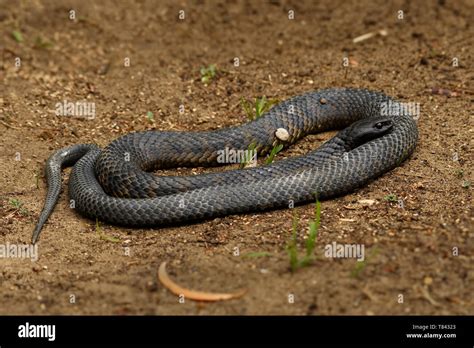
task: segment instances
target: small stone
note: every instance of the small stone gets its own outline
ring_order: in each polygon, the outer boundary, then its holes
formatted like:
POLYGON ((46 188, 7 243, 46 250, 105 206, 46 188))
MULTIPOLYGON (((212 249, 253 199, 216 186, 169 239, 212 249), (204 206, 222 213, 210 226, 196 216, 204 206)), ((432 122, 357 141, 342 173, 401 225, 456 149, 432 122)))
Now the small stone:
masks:
POLYGON ((325 98, 321 98, 320 101, 321 104, 326 104, 327 102, 327 100, 325 98))
POLYGON ((244 164, 244 168, 253 168, 257 167, 257 163, 258 164, 256 160, 251 160, 253 161, 250 161, 244 164))
POLYGON ((106 63, 101 65, 97 70, 97 74, 100 75, 106 75, 109 70, 111 64, 109 63, 111 62, 106 62, 106 63))
POLYGON ((286 141, 288 140, 290 136, 287 130, 283 128, 278 128, 275 133, 275 135, 278 139, 282 141, 286 141))
POLYGON ((417 189, 424 189, 424 186, 422 182, 418 182, 414 184, 414 187, 417 189))
POLYGON ((158 288, 157 284, 155 284, 157 283, 153 281, 149 281, 146 283, 146 287, 148 291, 152 292, 157 290, 158 288))
POLYGON ((430 277, 428 276, 424 278, 424 284, 427 285, 431 285, 433 283, 433 279, 430 277))
POLYGON ((376 201, 372 199, 362 199, 358 201, 358 203, 364 206, 370 206, 376 203, 376 201))

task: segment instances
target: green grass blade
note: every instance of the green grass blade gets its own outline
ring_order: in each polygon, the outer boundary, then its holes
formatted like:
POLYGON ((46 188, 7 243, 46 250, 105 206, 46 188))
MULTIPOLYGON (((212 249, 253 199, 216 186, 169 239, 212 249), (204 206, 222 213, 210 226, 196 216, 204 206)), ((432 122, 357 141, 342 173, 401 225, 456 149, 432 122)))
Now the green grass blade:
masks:
POLYGON ((307 258, 311 258, 315 247, 320 224, 320 220, 321 204, 319 200, 316 200, 315 209, 315 219, 311 221, 310 222, 310 230, 308 238, 306 242, 306 256, 307 258))
POLYGON ((253 113, 251 105, 249 101, 242 97, 241 100, 241 104, 243 109, 247 116, 249 120, 254 120, 255 118, 254 114, 253 113))
POLYGON ((267 158, 265 162, 265 164, 271 164, 273 161, 275 157, 283 148, 283 144, 279 144, 275 146, 274 146, 270 154, 267 158))
POLYGON ((12 35, 16 42, 20 43, 23 42, 23 37, 20 31, 16 30, 13 30, 12 33, 12 35))
POLYGON ((299 263, 297 251, 297 233, 298 229, 299 221, 296 211, 295 211, 293 219, 292 230, 292 235, 290 241, 287 246, 287 250, 290 258, 290 267, 292 272, 296 271, 299 265, 299 263))
POLYGON ((249 146, 247 150, 249 151, 245 153, 244 161, 243 162, 239 164, 239 168, 241 169, 245 167, 245 165, 249 163, 253 156, 253 151, 256 149, 257 145, 255 142, 252 142, 249 146))
POLYGON ((154 116, 153 112, 149 111, 146 113, 146 115, 147 119, 151 122, 154 121, 154 116))

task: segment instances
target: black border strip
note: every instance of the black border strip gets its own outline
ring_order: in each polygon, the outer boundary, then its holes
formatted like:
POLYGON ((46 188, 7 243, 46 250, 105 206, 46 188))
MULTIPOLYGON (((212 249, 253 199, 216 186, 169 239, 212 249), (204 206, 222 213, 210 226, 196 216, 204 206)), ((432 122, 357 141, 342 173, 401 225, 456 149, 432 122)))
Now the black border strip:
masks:
POLYGON ((199 344, 223 343, 258 344, 270 344, 275 343, 291 345, 304 343, 317 344, 373 344, 441 345, 474 347, 474 316, 373 316, 303 317, 249 316, 245 317, 193 316, 76 316, 2 316, 0 320, 0 346, 3 348, 18 344, 22 346, 29 345, 88 344, 131 344, 135 345, 148 343, 199 344), (18 338, 19 326, 26 323, 40 325, 55 325, 55 339, 52 343, 45 338, 18 338), (408 333, 455 333, 457 338, 407 338, 408 333), (412 325, 436 325, 436 329, 415 329, 412 325), (449 325, 443 329, 437 325, 449 325))

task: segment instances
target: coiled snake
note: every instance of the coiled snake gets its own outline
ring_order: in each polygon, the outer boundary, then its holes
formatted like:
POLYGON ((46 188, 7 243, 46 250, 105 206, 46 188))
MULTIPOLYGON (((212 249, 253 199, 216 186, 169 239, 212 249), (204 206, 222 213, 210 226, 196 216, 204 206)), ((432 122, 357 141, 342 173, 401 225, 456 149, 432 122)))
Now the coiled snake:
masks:
POLYGON ((413 152, 418 138, 417 126, 411 114, 383 112, 388 104, 397 104, 391 98, 381 93, 360 89, 334 88, 299 95, 278 104, 261 117, 243 125, 210 131, 198 132, 152 131, 131 133, 118 138, 102 150, 92 144, 79 144, 58 150, 47 161, 45 168, 48 186, 46 201, 33 235, 33 244, 37 241, 43 225, 51 213, 58 199, 61 187, 61 168, 74 165, 69 181, 69 195, 76 209, 85 216, 116 224, 132 226, 153 226, 197 220, 218 216, 288 206, 289 202, 300 203, 347 193, 397 166, 413 152), (148 172, 154 169, 182 166, 217 166, 218 152, 226 148, 245 151, 252 143, 260 155, 268 152, 280 141, 274 133, 280 128, 286 129, 289 135, 283 146, 288 146, 307 134, 347 127, 308 155, 285 159, 259 167, 190 176, 156 176, 148 172))

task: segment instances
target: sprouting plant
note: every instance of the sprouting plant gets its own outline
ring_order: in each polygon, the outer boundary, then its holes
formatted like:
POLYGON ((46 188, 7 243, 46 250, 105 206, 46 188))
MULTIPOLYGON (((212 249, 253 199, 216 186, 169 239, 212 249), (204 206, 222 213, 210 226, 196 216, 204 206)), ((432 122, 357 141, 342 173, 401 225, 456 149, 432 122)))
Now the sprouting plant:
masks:
POLYGON ((458 169, 454 171, 454 175, 459 178, 462 178, 464 174, 464 171, 462 169, 458 169))
POLYGON ((398 202, 398 197, 394 194, 389 194, 384 197, 384 201, 385 200, 389 202, 398 202))
MULTIPOLYGON (((253 160, 256 153, 256 143, 252 142, 249 146, 245 154, 244 160, 240 163, 239 168, 241 169, 243 168, 249 163, 253 160)), ((272 149, 265 161, 265 164, 271 164, 274 160, 275 156, 284 148, 283 144, 276 144, 272 149)))
POLYGON ((27 209, 23 207, 23 202, 17 199, 10 199, 9 203, 20 215, 25 216, 29 215, 30 213, 27 209))
POLYGON ((103 232, 99 224, 99 222, 97 218, 96 219, 96 231, 99 235, 100 239, 111 242, 115 243, 119 243, 121 240, 117 238, 107 235, 103 232))
POLYGON ((298 255, 297 244, 297 236, 299 221, 296 211, 293 218, 292 231, 292 236, 287 246, 287 251, 289 255, 290 261, 290 268, 293 273, 298 269, 309 265, 313 262, 314 258, 313 254, 316 244, 316 240, 319 229, 320 223, 320 219, 321 205, 319 200, 316 200, 315 209, 315 216, 314 220, 311 220, 309 224, 309 233, 308 238, 305 245, 305 252, 304 257, 300 259, 298 255))
POLYGON ((351 272, 351 275, 354 277, 358 277, 360 274, 365 268, 369 259, 372 259, 378 252, 378 250, 375 246, 370 252, 370 254, 366 257, 365 257, 363 261, 357 261, 357 262, 354 268, 351 272))
POLYGON ((153 112, 149 111, 147 111, 146 116, 149 121, 152 122, 154 121, 154 116, 153 112))
POLYGON ((12 33, 12 35, 15 41, 19 43, 23 42, 23 37, 20 31, 18 30, 13 30, 12 33))
MULTIPOLYGON (((256 98, 253 106, 252 102, 241 97, 241 105, 249 120, 255 120, 262 116, 266 112, 274 105, 278 103, 278 99, 268 99, 264 96, 260 98, 256 98)), ((273 162, 275 155, 283 149, 283 144, 276 144, 272 149, 270 153, 265 162, 265 164, 269 164, 273 162)), ((242 164, 241 168, 244 166, 242 164)), ((252 148, 255 149, 255 147, 252 148)))
POLYGON ((39 181, 40 177, 42 174, 40 170, 38 171, 34 174, 36 183, 36 188, 39 189, 39 181))
POLYGON ((41 36, 37 36, 35 42, 35 47, 38 48, 43 49, 47 49, 53 46, 53 43, 45 39, 41 36))
POLYGON ((254 120, 262 116, 266 112, 274 105, 278 103, 278 99, 268 99, 264 96, 260 98, 256 98, 253 106, 252 102, 241 97, 241 103, 244 110, 250 120, 254 120))
POLYGON ((274 158, 283 148, 283 144, 278 144, 274 146, 271 151, 265 162, 265 164, 270 164, 273 162, 274 158))
POLYGON ((215 77, 216 73, 216 65, 212 64, 207 67, 201 67, 200 71, 201 77, 201 81, 205 84, 207 84, 215 77))
POLYGON ((251 120, 255 119, 256 116, 254 114, 251 103, 246 99, 243 96, 241 99, 241 104, 244 111, 249 119, 251 120))
POLYGON ((10 199, 10 203, 14 208, 19 209, 20 209, 23 204, 22 202, 17 199, 10 199))
POLYGON ((470 181, 465 180, 464 182, 463 180, 462 187, 467 189, 468 188, 469 188, 471 184, 470 181))
POLYGON ((256 156, 256 146, 257 146, 256 142, 252 142, 248 147, 247 151, 245 152, 245 156, 243 160, 240 164, 239 167, 240 169, 244 168, 247 164, 254 160, 254 156, 256 156))
POLYGON ((292 227, 292 235, 290 241, 287 246, 287 251, 289 255, 290 261, 290 267, 292 272, 294 272, 298 267, 298 261, 297 240, 297 232, 299 223, 299 219, 295 210, 294 213, 292 227))

